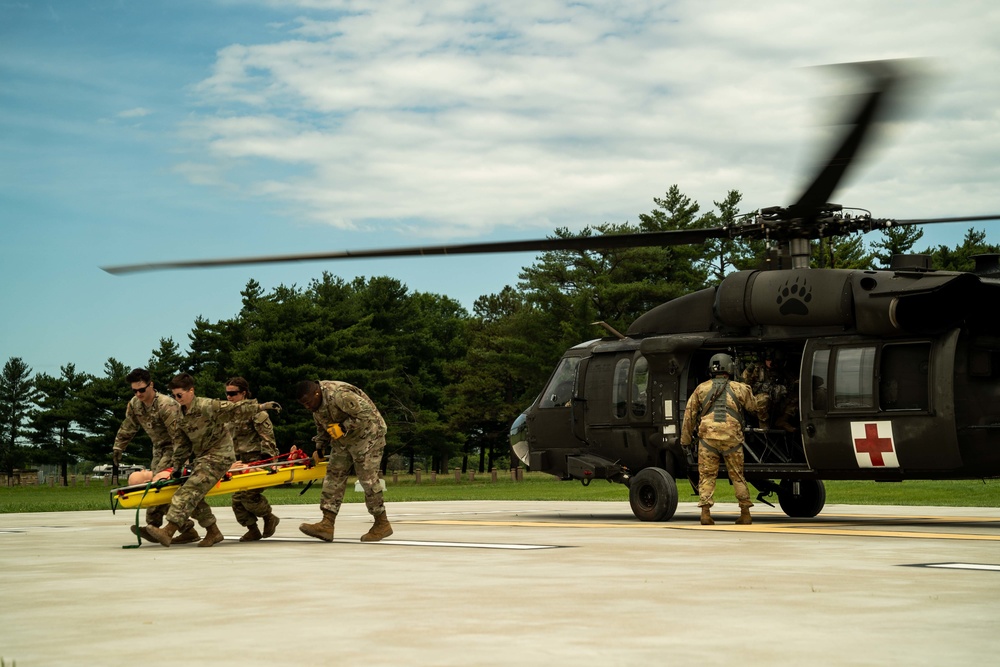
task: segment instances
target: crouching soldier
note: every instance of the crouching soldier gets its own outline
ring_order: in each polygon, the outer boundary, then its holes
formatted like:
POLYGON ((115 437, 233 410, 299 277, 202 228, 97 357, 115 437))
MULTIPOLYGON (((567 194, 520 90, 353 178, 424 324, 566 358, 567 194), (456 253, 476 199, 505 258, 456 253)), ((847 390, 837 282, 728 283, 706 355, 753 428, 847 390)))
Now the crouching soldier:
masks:
POLYGON ((251 419, 259 410, 279 407, 273 402, 258 404, 256 400, 233 402, 196 397, 194 391, 194 378, 185 372, 174 377, 168 385, 174 399, 180 404, 181 414, 179 424, 182 437, 173 454, 172 477, 181 478, 184 462, 190 461, 192 472, 173 496, 166 514, 167 524, 162 528, 150 525, 146 526, 147 532, 161 545, 170 547, 174 535, 190 516, 207 530, 206 535, 199 543, 199 547, 210 547, 224 539, 217 525, 216 517, 204 499, 207 494, 224 476, 236 460, 232 438, 225 426, 230 421, 251 419))
POLYGON ((318 433, 313 439, 319 452, 330 448, 327 473, 323 485, 320 507, 323 514, 322 522, 312 524, 300 524, 300 530, 305 534, 328 542, 333 540, 335 520, 341 506, 349 471, 353 462, 359 482, 364 490, 367 509, 374 518, 374 525, 360 540, 366 542, 379 541, 393 533, 386 516, 379 474, 385 442, 386 424, 374 403, 362 390, 347 383, 336 381, 301 381, 296 387, 296 396, 301 405, 312 412, 318 433))

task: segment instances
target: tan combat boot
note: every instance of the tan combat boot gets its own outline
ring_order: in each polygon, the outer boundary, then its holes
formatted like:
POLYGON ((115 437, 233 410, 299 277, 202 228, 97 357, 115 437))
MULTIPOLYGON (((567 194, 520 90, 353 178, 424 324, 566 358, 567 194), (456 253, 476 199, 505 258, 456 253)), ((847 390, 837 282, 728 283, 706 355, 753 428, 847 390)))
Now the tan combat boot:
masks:
POLYGON ((131 532, 135 535, 141 536, 141 538, 149 542, 156 542, 152 535, 147 531, 147 526, 142 526, 138 527, 134 524, 130 526, 131 532))
POLYGON ((385 512, 384 511, 374 517, 374 524, 368 532, 359 539, 363 542, 375 542, 391 535, 393 531, 389 523, 385 512))
POLYGON ((750 513, 749 508, 743 507, 741 510, 741 515, 735 522, 736 525, 749 525, 753 522, 750 513))
POLYGON ((224 537, 218 527, 217 522, 206 528, 206 533, 204 538, 198 544, 199 547, 210 547, 219 542, 223 541, 224 537))
POLYGON ((311 537, 329 542, 333 542, 334 530, 334 523, 337 515, 333 512, 328 510, 323 510, 323 518, 321 522, 313 524, 301 524, 299 528, 301 532, 311 537))
POLYGON ((256 541, 261 539, 262 537, 261 533, 256 523, 247 526, 247 531, 244 535, 240 537, 240 542, 256 541))
POLYGON ((264 528, 262 537, 267 538, 272 537, 281 519, 272 513, 263 517, 264 521, 264 528))
POLYGON ((194 521, 189 520, 181 526, 180 531, 172 540, 171 544, 186 544, 198 541, 200 537, 196 531, 194 521))
POLYGON ((701 506, 701 514, 700 521, 701 525, 713 525, 715 524, 714 520, 711 516, 709 506, 701 506))
POLYGON ((152 539, 165 547, 171 546, 173 536, 180 528, 177 524, 168 521, 165 527, 162 528, 150 525, 146 525, 146 531, 152 539))

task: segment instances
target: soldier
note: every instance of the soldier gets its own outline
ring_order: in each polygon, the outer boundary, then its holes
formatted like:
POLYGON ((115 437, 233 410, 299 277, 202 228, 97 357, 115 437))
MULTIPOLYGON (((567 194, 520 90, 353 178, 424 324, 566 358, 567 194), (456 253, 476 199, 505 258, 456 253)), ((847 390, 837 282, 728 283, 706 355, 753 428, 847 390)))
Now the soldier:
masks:
POLYGON ((369 512, 374 518, 374 524, 368 532, 360 538, 362 542, 378 541, 393 534, 386 515, 379 472, 385 442, 386 424, 374 403, 362 390, 347 383, 336 381, 301 381, 295 388, 297 399, 301 405, 312 412, 318 433, 313 439, 320 453, 329 445, 331 450, 320 502, 323 518, 320 523, 300 525, 300 530, 307 535, 329 542, 333 540, 335 520, 341 505, 348 475, 352 462, 365 495, 365 501, 369 512))
POLYGON ((798 399, 797 378, 791 380, 786 373, 784 354, 779 350, 766 350, 763 364, 753 363, 745 369, 742 375, 744 383, 749 384, 755 396, 760 417, 760 427, 768 431, 772 426, 791 433, 796 430, 798 407, 798 399))
POLYGON ((173 496, 166 514, 167 523, 165 527, 147 526, 146 531, 161 545, 168 547, 172 544, 174 535, 188 518, 193 516, 206 531, 206 535, 199 543, 199 547, 210 547, 224 539, 214 515, 204 498, 210 489, 221 480, 236 460, 232 438, 225 427, 226 422, 251 418, 260 410, 281 407, 272 402, 258 404, 254 399, 232 402, 196 397, 194 391, 194 379, 190 374, 182 373, 173 377, 168 386, 180 406, 181 416, 179 421, 181 441, 173 453, 172 466, 174 479, 182 477, 184 463, 190 459, 192 472, 173 496))
POLYGON ((741 513, 735 524, 748 525, 752 522, 749 510, 752 505, 743 471, 744 467, 743 441, 744 411, 758 414, 758 405, 750 386, 730 379, 735 372, 735 364, 729 354, 719 353, 710 358, 709 371, 712 379, 699 384, 687 402, 680 439, 681 446, 690 446, 696 430, 698 437, 699 502, 702 525, 713 525, 714 521, 710 515, 720 460, 724 458, 729 478, 733 485, 741 513))
MULTIPOLYGON (((130 384, 134 395, 127 405, 125 418, 116 435, 112 458, 115 465, 120 464, 123 453, 141 426, 152 440, 153 454, 150 469, 154 476, 167 468, 170 464, 175 446, 180 442, 179 424, 180 406, 174 399, 156 392, 150 373, 146 369, 135 368, 125 378, 130 384)), ((148 525, 161 526, 166 512, 166 505, 157 505, 146 508, 146 521, 148 525)), ((192 522, 187 522, 175 541, 180 544, 196 541, 200 538, 192 522)), ((149 541, 154 541, 146 532, 146 528, 132 525, 131 530, 149 541)))
MULTIPOLYGON (((245 464, 249 464, 276 457, 278 453, 272 423, 266 411, 259 411, 248 420, 230 422, 226 424, 232 438, 237 460, 245 464)), ((240 538, 241 542, 254 541, 273 536, 280 519, 272 513, 272 508, 260 489, 237 491, 232 498, 232 508, 238 523, 249 530, 240 538), (258 516, 264 519, 263 535, 257 525, 258 516)), ((241 377, 233 377, 226 381, 225 391, 227 400, 233 403, 252 398, 247 381, 241 377)))

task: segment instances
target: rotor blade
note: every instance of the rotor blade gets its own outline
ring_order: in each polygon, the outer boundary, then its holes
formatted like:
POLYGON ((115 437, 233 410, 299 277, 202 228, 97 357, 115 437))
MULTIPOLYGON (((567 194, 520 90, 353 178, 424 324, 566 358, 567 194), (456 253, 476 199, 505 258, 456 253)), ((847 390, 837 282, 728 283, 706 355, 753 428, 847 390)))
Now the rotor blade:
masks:
POLYGON ((833 193, 855 160, 873 125, 886 105, 887 99, 902 77, 899 66, 892 61, 873 61, 847 64, 862 70, 871 80, 874 90, 865 94, 848 124, 851 128, 824 163, 813 181, 803 192, 795 204, 789 207, 789 217, 807 219, 831 199, 833 193))
POLYGON ((957 217, 939 218, 912 219, 900 220, 891 220, 891 226, 904 226, 943 223, 968 222, 1000 220, 1000 214, 994 215, 964 216, 957 217))
POLYGON ((480 254, 519 252, 569 250, 590 250, 620 248, 682 245, 703 243, 709 239, 729 237, 729 232, 724 228, 708 228, 704 229, 678 230, 609 235, 470 244, 397 248, 235 258, 176 261, 102 267, 104 271, 116 275, 148 271, 191 268, 200 268, 309 261, 439 255, 480 254))

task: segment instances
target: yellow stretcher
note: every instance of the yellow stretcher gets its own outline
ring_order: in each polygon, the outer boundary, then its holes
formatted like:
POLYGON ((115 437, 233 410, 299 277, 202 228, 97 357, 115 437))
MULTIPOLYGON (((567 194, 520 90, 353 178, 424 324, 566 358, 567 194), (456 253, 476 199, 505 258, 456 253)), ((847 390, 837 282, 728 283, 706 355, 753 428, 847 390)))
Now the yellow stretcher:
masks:
MULTIPOLYGON (((282 464, 251 467, 245 472, 231 471, 208 492, 207 496, 231 494, 242 490, 257 489, 294 483, 309 482, 325 477, 327 469, 326 460, 317 464, 308 459, 302 464, 282 464)), ((169 503, 183 482, 184 478, 178 480, 168 479, 148 484, 139 484, 110 490, 113 511, 119 507, 130 509, 142 508, 169 503)))

